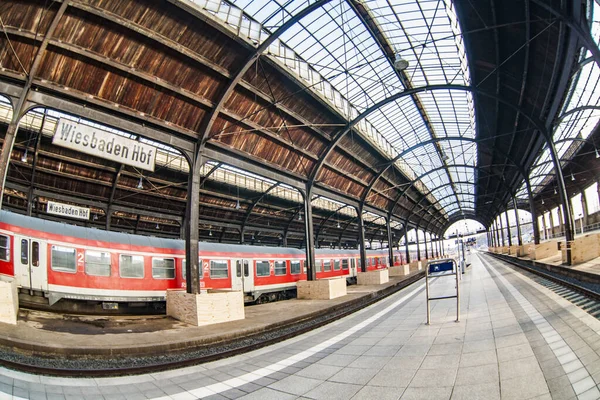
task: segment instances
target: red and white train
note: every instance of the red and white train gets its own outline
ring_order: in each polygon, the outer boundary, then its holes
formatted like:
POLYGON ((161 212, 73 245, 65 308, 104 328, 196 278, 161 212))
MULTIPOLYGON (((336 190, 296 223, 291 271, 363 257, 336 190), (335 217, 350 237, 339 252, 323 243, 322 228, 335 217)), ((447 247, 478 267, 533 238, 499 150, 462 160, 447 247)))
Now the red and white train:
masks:
MULTIPOLYGON (((113 232, 39 219, 5 211, 0 211, 0 275, 14 277, 22 290, 34 292, 47 298, 50 307, 62 299, 86 300, 103 304, 107 308, 117 308, 119 303, 148 303, 165 301, 166 289, 185 287, 185 241, 113 232)), ((223 244, 199 242, 199 253, 202 269, 200 276, 201 289, 224 289, 243 290, 246 302, 261 302, 294 297, 297 281, 306 279, 304 250, 292 248, 223 244)), ((357 250, 318 249, 316 253, 317 267, 317 278, 344 276, 349 280, 356 277, 359 262, 357 250)), ((387 250, 367 251, 369 270, 387 268, 387 250)), ((395 256, 395 266, 404 262, 399 251, 395 256)))

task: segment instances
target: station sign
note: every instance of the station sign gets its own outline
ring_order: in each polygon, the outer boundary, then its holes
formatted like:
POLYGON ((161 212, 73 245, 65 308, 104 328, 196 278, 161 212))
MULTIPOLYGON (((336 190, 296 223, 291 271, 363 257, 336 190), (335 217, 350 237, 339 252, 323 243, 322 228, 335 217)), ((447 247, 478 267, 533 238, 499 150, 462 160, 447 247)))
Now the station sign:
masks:
POLYGON ((74 218, 86 220, 89 220, 90 214, 90 209, 88 208, 76 206, 50 201, 48 201, 47 206, 47 213, 51 214, 74 218))
POLYGON ((91 155, 150 171, 154 171, 155 167, 156 151, 156 147, 134 140, 91 126, 83 124, 64 118, 59 118, 52 142, 56 145, 85 153, 91 155))

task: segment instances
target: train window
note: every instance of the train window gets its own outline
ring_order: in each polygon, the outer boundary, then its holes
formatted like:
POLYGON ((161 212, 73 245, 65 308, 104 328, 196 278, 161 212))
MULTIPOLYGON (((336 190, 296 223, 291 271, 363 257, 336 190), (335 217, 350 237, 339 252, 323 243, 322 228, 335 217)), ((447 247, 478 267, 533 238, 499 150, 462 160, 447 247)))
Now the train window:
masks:
POLYGON ((348 259, 342 259, 341 261, 342 269, 347 270, 349 267, 348 259))
POLYGON ((236 262, 236 277, 238 277, 238 278, 242 276, 242 261, 238 260, 236 262))
POLYGON ((111 262, 110 253, 106 252, 93 251, 87 250, 85 253, 85 272, 87 275, 98 276, 110 276, 111 268, 111 262))
POLYGON ((300 267, 301 269, 300 261, 291 261, 290 264, 291 274, 300 274, 300 267))
POLYGON ((286 275, 287 273, 287 269, 286 262, 284 261, 275 261, 275 275, 286 275))
POLYGON ((226 260, 211 260, 210 263, 210 277, 214 279, 223 278, 227 278, 228 276, 228 264, 226 260))
POLYGON ((30 264, 29 263, 28 257, 29 253, 29 241, 26 239, 22 239, 21 242, 21 264, 26 265, 30 264))
POLYGON ((324 260, 323 263, 323 269, 325 272, 330 271, 331 271, 331 260, 324 260))
POLYGON ((120 257, 120 266, 119 264, 120 277, 125 278, 144 278, 144 260, 143 256, 137 255, 131 255, 121 254, 120 257))
POLYGON ((334 270, 336 271, 340 270, 340 260, 334 260, 334 270))
POLYGON ((152 277, 155 279, 175 279, 175 262, 173 258, 158 258, 156 257, 152 259, 152 277))
POLYGON ((0 235, 0 260, 5 261, 10 261, 10 241, 8 236, 0 235))
POLYGON ((373 258, 368 258, 368 264, 366 265, 374 266, 375 264, 375 259, 373 258))
POLYGON ((52 270, 63 272, 67 272, 76 273, 76 249, 72 248, 57 246, 52 246, 51 251, 51 266, 52 270))
POLYGON ((34 267, 38 267, 39 265, 39 242, 34 241, 33 243, 32 241, 32 255, 31 253, 32 265, 34 267))
MULTIPOLYGON (((181 278, 183 279, 187 279, 186 275, 187 271, 187 261, 186 259, 182 259, 182 273, 181 278)), ((200 279, 202 279, 202 261, 199 257, 199 262, 200 276, 201 274, 200 279)))
POLYGON ((249 276, 249 264, 248 260, 244 260, 243 262, 244 264, 244 276, 247 277, 249 276))
POLYGON ((259 276, 269 276, 270 274, 270 265, 268 261, 257 261, 256 264, 256 275, 259 276))

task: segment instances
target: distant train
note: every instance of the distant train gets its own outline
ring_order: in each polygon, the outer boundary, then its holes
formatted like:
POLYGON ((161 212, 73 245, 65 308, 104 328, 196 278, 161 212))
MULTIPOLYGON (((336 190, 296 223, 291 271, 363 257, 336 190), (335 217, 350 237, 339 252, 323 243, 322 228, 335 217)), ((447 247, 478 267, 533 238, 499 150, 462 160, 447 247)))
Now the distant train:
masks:
MULTIPOLYGON (((0 210, 0 275, 14 277, 23 293, 29 292, 48 299, 48 305, 52 306, 62 299, 82 300, 102 305, 106 309, 118 308, 124 303, 149 304, 165 301, 166 289, 186 287, 185 244, 183 240, 167 239, 100 230, 40 219, 0 210)), ((306 279, 305 254, 303 250, 292 248, 223 244, 199 242, 199 255, 201 268, 200 289, 230 289, 243 291, 247 302, 259 303, 295 297, 296 281, 306 279)), ((316 249, 317 278, 341 276, 351 280, 356 278, 359 262, 358 250, 316 249)), ((388 267, 388 250, 367 251, 368 271, 388 267)), ((401 253, 394 254, 394 265, 405 263, 401 253)))

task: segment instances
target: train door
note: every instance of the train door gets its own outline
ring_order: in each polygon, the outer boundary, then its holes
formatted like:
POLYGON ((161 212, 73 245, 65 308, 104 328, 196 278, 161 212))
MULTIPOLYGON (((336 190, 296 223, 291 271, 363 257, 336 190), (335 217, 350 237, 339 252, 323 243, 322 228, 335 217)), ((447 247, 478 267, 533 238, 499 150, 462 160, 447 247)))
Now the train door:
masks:
POLYGON ((357 276, 356 269, 356 260, 355 258, 351 258, 350 260, 351 268, 350 276, 354 277, 357 276))
POLYGON ((252 269, 252 261, 247 259, 235 259, 234 262, 234 268, 232 279, 232 290, 236 290, 245 292, 249 292, 254 290, 254 277, 252 269))
POLYGON ((38 290, 47 291, 48 287, 47 267, 46 263, 47 257, 47 243, 42 241, 15 235, 15 274, 18 278, 18 283, 24 288, 28 288, 38 290))

